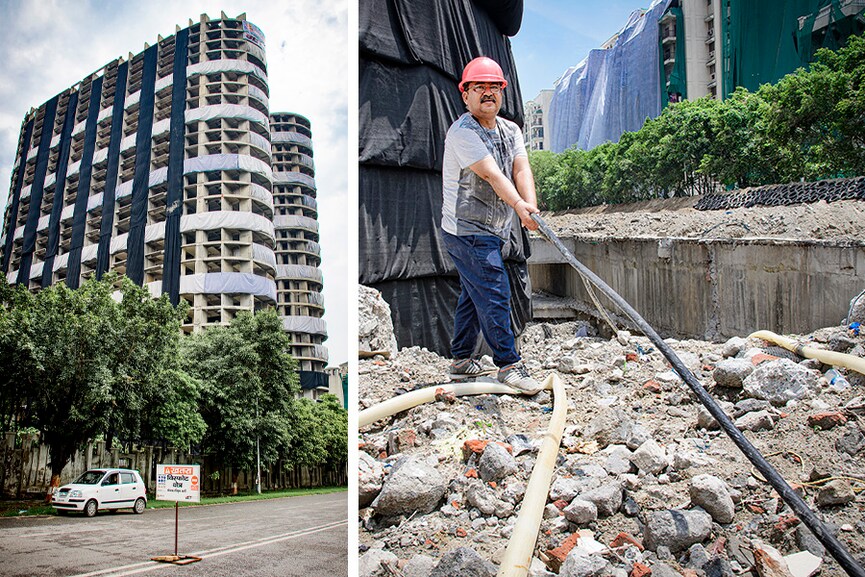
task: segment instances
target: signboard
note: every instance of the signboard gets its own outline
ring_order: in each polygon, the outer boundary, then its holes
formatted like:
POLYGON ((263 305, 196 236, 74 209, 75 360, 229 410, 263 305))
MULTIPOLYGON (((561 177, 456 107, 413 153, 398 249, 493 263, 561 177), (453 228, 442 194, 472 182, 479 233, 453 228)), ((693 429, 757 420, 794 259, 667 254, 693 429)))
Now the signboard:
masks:
POLYGON ((158 464, 156 474, 157 479, 156 492, 156 500, 167 501, 200 502, 200 465, 158 464))
POLYGON ((261 29, 256 25, 244 20, 242 24, 244 33, 244 39, 253 43, 263 49, 265 46, 265 36, 261 29))

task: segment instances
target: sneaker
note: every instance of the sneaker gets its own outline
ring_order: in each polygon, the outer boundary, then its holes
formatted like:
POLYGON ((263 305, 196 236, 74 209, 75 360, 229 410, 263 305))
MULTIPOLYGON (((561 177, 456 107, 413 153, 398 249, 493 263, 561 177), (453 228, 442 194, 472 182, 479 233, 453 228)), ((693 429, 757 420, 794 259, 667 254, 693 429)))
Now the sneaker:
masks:
POLYGON ((467 359, 456 359, 451 362, 449 374, 451 380, 460 380, 488 375, 493 373, 497 370, 494 368, 486 368, 476 359, 469 358, 467 359))
POLYGON ((527 395, 533 395, 541 391, 543 387, 536 382, 530 375, 522 361, 501 368, 498 372, 498 381, 513 388, 517 389, 527 395))

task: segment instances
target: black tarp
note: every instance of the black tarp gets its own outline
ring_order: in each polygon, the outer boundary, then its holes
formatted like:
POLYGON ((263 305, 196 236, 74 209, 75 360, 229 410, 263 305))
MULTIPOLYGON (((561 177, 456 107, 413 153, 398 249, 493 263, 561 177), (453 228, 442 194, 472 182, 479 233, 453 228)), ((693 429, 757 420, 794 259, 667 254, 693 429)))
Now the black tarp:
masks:
MULTIPOLYGON (((465 109, 457 86, 464 66, 474 57, 485 55, 499 62, 510 85, 504 92, 501 115, 522 125, 522 101, 513 58, 505 33, 512 34, 518 30, 522 13, 522 1, 443 0, 439 2, 414 2, 410 0, 368 0, 360 3, 359 133, 359 252, 360 282, 379 288, 392 310, 398 346, 420 345, 448 355, 454 308, 459 292, 459 282, 439 235, 441 215, 441 169, 445 131, 465 109)), ((530 296, 525 265, 527 247, 526 236, 516 225, 504 254, 512 283, 512 319, 517 335, 530 317, 530 296)))
POLYGON ((57 106, 59 99, 59 95, 48 101, 45 105, 36 161, 34 176, 30 191, 30 202, 22 242, 22 250, 17 279, 17 283, 28 286, 37 230, 38 221, 41 215, 41 207, 44 190, 44 183, 47 171, 51 140, 53 136, 57 106))
POLYGON ((87 207, 89 198, 92 173, 92 161, 95 149, 97 130, 96 131, 104 76, 100 76, 92 81, 87 120, 85 126, 84 146, 80 163, 79 180, 76 199, 73 212, 73 225, 67 267, 66 283, 69 288, 76 289, 80 285, 81 255, 85 234, 87 207))
POLYGON ((180 220, 182 212, 183 180, 183 167, 185 147, 185 120, 187 75, 186 75, 189 29, 183 29, 177 33, 175 40, 175 48, 171 110, 168 172, 167 181, 165 236, 162 291, 168 294, 172 304, 176 306, 179 302, 181 249, 180 220))
POLYGON ((119 170, 120 146, 123 137, 122 128, 124 114, 128 69, 128 62, 123 62, 118 66, 115 84, 115 92, 113 100, 111 127, 108 150, 105 189, 103 193, 99 241, 97 254, 96 275, 98 280, 109 270, 110 262, 110 243, 113 232, 115 205, 116 201, 116 188, 119 170))
POLYGON ((152 148, 152 129, 158 44, 145 50, 144 57, 138 115, 138 128, 136 136, 136 147, 135 166, 133 179, 130 224, 127 245, 127 258, 126 275, 137 284, 142 285, 144 280, 144 239, 147 216, 150 167, 152 148))
POLYGON ((74 127, 74 120, 79 98, 79 92, 75 91, 70 94, 58 147, 59 155, 56 171, 52 209, 49 219, 48 236, 41 283, 42 288, 50 286, 53 282, 53 265, 59 244, 59 222, 64 203, 66 178, 71 145, 71 134, 74 127))
POLYGON ((299 370, 300 385, 302 390, 306 390, 320 388, 329 388, 329 377, 326 373, 314 371, 309 371, 299 370))
POLYGON ((2 263, 2 270, 5 275, 8 271, 14 242, 15 224, 17 221, 20 202, 20 193, 23 186, 23 179, 27 163, 26 158, 29 151, 34 125, 34 120, 32 119, 25 124, 23 140, 19 148, 20 154, 19 166, 17 171, 11 193, 12 198, 9 213, 9 219, 5 225, 6 235, 2 263))

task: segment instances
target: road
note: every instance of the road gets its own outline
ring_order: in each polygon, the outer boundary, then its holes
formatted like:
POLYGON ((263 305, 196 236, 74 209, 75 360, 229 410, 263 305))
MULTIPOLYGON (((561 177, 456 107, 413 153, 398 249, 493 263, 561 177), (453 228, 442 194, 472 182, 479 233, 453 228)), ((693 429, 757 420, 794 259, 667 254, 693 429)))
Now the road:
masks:
POLYGON ((306 577, 347 576, 347 492, 208 506, 180 508, 179 554, 203 557, 202 561, 184 567, 150 561, 153 556, 174 554, 174 508, 149 509, 141 516, 126 510, 115 514, 101 513, 91 520, 79 515, 0 518, 0 575, 11 577, 110 577, 145 574, 157 577, 181 575, 185 577, 306 577))

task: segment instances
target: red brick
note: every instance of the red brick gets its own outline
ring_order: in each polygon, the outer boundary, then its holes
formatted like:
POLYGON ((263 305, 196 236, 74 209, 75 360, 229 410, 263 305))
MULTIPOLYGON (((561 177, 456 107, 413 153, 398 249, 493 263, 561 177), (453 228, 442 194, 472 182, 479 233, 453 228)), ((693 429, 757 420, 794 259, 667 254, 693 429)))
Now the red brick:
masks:
POLYGON ((636 353, 627 353, 625 356, 626 361, 629 362, 636 362, 640 359, 636 353))
POLYGON ((563 510, 565 508, 569 505, 568 501, 561 499, 560 499, 553 502, 553 506, 554 504, 559 510, 563 510))
POLYGON ((632 570, 629 577, 646 577, 652 574, 652 570, 648 566, 639 562, 635 562, 632 570))
POLYGON ((557 573, 568 554, 576 545, 580 537, 579 533, 573 533, 564 540, 560 546, 547 551, 550 561, 548 564, 553 571, 557 573))
POLYGON ((456 536, 459 537, 465 537, 468 535, 467 534, 466 530, 459 526, 456 530, 456 536))
POLYGON ((465 476, 468 478, 478 478, 478 473, 476 469, 474 468, 470 468, 465 472, 465 476))
POLYGON ((759 353, 754 355, 751 359, 752 365, 756 366, 764 362, 778 360, 779 357, 763 353, 759 353))
POLYGON ((643 385, 643 389, 644 389, 652 393, 661 393, 662 391, 661 385, 658 381, 654 380, 647 380, 643 385))
POLYGON ((809 427, 818 427, 823 430, 828 430, 840 425, 843 425, 847 423, 847 417, 840 412, 834 411, 824 411, 808 416, 807 421, 809 427))
POLYGON ((645 549, 642 544, 638 539, 626 532, 620 532, 613 540, 610 545, 611 548, 615 548, 624 545, 628 544, 636 546, 641 552, 645 549))

